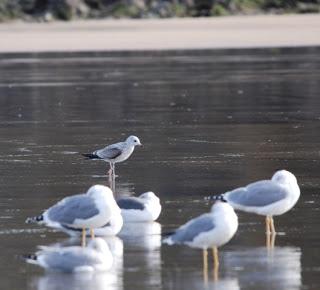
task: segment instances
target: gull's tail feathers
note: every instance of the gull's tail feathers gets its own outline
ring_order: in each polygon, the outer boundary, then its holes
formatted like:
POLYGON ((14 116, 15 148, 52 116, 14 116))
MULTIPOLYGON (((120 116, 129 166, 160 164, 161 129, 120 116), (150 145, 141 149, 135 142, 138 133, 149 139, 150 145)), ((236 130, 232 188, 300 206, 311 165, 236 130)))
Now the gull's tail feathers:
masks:
POLYGON ((175 231, 166 231, 168 232, 163 232, 161 233, 161 237, 165 238, 162 241, 162 243, 170 245, 173 245, 174 243, 172 239, 172 236, 177 232, 175 231))
POLYGON ((38 264, 38 256, 35 254, 24 254, 26 255, 21 255, 21 258, 27 262, 33 264, 38 264))
POLYGON ((214 195, 205 197, 204 199, 208 201, 220 201, 227 202, 227 200, 225 198, 224 194, 217 194, 219 195, 214 195))
POLYGON ((81 153, 82 156, 86 157, 86 159, 101 159, 97 154, 93 153, 81 153))
POLYGON ((29 224, 30 223, 41 223, 45 220, 44 219, 43 215, 37 215, 39 216, 31 217, 27 218, 25 222, 25 223, 29 224))

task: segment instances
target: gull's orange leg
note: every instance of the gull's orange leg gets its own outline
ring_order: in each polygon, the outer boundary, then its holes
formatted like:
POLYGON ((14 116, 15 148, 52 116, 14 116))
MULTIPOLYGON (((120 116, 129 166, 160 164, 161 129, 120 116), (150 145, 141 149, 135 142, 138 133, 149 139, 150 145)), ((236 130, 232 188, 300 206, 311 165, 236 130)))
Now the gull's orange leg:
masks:
POLYGON ((204 283, 207 284, 208 282, 208 263, 207 258, 208 256, 207 249, 203 249, 203 275, 204 283))
POLYGON ((94 229, 90 229, 90 233, 91 239, 94 239, 95 238, 94 229))
POLYGON ((266 234, 270 234, 271 233, 270 226, 271 228, 271 224, 270 217, 268 216, 266 216, 266 221, 265 219, 266 225, 266 234))
POLYGON ((218 276, 219 262, 218 251, 217 247, 213 247, 212 249, 213 259, 213 280, 216 281, 218 280, 218 276))
POLYGON ((269 248, 270 248, 270 232, 271 234, 270 227, 271 226, 270 223, 271 223, 270 218, 269 216, 266 216, 266 247, 269 248))
POLYGON ((82 233, 81 246, 84 247, 86 246, 86 229, 84 228, 82 228, 82 233))
POLYGON ((273 217, 270 217, 270 224, 271 234, 274 234, 272 235, 276 234, 274 223, 273 217))

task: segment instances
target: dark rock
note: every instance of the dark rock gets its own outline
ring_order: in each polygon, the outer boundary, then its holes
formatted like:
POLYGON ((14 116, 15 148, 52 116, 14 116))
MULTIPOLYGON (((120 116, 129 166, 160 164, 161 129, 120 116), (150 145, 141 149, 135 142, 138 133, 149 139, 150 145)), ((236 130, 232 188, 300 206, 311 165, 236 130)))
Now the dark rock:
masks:
POLYGON ((85 3, 81 0, 49 0, 48 10, 52 11, 52 12, 55 17, 61 19, 66 20, 70 20, 73 18, 80 18, 78 17, 86 18, 89 13, 89 9, 85 3))
POLYGON ((215 0, 0 0, 0 21, 17 18, 27 20, 38 19, 46 21, 50 21, 54 19, 61 19, 68 20, 76 18, 107 18, 105 17, 119 18, 123 17, 130 18, 172 17, 199 16, 218 16, 232 14, 279 13, 292 12, 301 13, 320 12, 320 0, 215 0))

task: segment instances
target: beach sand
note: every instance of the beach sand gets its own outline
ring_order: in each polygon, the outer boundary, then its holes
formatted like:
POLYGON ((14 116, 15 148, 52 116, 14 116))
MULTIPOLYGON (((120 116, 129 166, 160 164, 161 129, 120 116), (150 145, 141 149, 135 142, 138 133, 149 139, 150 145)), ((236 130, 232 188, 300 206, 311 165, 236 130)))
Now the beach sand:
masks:
POLYGON ((142 50, 200 49, 237 48, 281 47, 320 46, 320 14, 310 14, 308 15, 280 15, 237 16, 210 18, 198 18, 134 20, 93 20, 66 22, 36 23, 13 22, 0 24, 0 52, 22 52, 97 51, 142 50))

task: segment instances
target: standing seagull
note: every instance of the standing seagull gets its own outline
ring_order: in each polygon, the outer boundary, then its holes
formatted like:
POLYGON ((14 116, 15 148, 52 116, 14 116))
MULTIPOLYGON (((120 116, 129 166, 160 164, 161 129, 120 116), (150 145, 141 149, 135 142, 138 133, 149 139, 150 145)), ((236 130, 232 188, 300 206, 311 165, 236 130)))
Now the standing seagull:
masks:
POLYGON ((94 238, 94 229, 106 225, 110 220, 112 215, 113 209, 118 207, 114 199, 112 191, 108 187, 101 185, 94 185, 84 194, 80 194, 64 198, 56 204, 45 211, 42 215, 26 219, 26 223, 35 222, 47 225, 47 226, 63 230, 66 228, 82 229, 82 246, 85 246, 86 229, 89 229, 91 234, 91 238, 94 238))
POLYGON ((221 198, 221 196, 229 202, 235 209, 266 216, 266 232, 274 235, 276 233, 274 225, 273 216, 284 214, 294 206, 298 200, 300 195, 300 189, 295 176, 287 170, 279 170, 272 176, 271 180, 263 180, 252 183, 245 187, 241 187, 225 193, 219 196, 213 196, 208 198, 211 199, 221 198))
POLYGON ((85 248, 77 246, 71 246, 62 248, 56 247, 42 247, 42 249, 35 254, 25 256, 27 262, 29 263, 38 265, 46 269, 56 271, 69 273, 84 272, 105 271, 110 269, 112 265, 113 259, 112 255, 106 242, 102 238, 97 238, 88 242, 88 247, 85 248))
POLYGON ((129 136, 126 140, 126 141, 113 144, 105 147, 105 148, 97 150, 92 153, 87 153, 81 154, 88 159, 98 159, 103 160, 107 162, 109 162, 110 166, 109 175, 109 178, 111 174, 114 178, 115 176, 115 163, 121 162, 124 161, 129 158, 132 153, 133 153, 135 145, 136 146, 140 146, 142 145, 138 137, 134 136, 129 136))
POLYGON ((165 239, 163 242, 169 245, 178 244, 185 244, 191 247, 203 249, 203 252, 204 278, 207 274, 207 249, 211 247, 213 251, 214 267, 216 273, 219 263, 217 248, 225 244, 233 237, 237 230, 238 226, 238 218, 232 207, 226 201, 222 196, 213 205, 210 213, 203 214, 198 217, 191 220, 177 229, 174 234, 165 239))
MULTIPOLYGON (((110 220, 106 224, 101 227, 95 229, 94 232, 95 236, 101 237, 105 237, 114 236, 118 234, 122 228, 123 224, 123 219, 122 217, 120 208, 117 206, 113 206, 111 209, 111 215, 110 220)), ((64 232, 68 234, 73 237, 76 237, 81 235, 82 229, 79 229, 72 227, 61 225, 60 229, 64 232)), ((90 236, 90 231, 86 229, 86 236, 90 236)))

